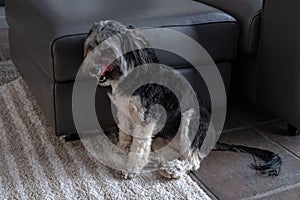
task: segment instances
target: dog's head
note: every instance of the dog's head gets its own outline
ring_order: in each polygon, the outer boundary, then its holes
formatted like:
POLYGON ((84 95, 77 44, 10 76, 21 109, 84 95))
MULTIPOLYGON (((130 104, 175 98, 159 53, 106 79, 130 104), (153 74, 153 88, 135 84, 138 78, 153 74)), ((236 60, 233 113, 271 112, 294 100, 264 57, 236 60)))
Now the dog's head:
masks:
POLYGON ((123 76, 125 76, 135 67, 142 64, 158 62, 153 50, 148 48, 148 43, 140 32, 130 27, 128 27, 116 21, 108 20, 106 21, 101 21, 98 23, 94 23, 85 41, 84 48, 84 56, 85 58, 83 67, 83 71, 87 74, 97 79, 100 86, 109 86, 118 81, 123 76), (128 50, 134 50, 129 52, 128 50), (128 53, 123 54, 124 52, 128 53))

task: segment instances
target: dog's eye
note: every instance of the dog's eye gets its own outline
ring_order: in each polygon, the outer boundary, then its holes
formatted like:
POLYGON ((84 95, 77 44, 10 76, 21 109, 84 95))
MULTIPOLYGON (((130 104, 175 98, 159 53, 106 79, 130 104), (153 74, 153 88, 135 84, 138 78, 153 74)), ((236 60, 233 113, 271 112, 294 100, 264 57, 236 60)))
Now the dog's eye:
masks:
POLYGON ((96 74, 94 75, 98 74, 99 70, 99 67, 91 67, 90 69, 89 67, 89 72, 92 74, 96 74))

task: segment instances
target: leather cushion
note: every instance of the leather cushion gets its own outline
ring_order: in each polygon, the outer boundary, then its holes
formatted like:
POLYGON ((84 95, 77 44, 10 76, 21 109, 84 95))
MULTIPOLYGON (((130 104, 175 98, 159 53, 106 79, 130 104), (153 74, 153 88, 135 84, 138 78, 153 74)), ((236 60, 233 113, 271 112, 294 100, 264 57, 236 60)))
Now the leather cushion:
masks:
POLYGON ((258 48, 259 38, 261 23, 261 16, 263 4, 263 0, 196 0, 202 2, 220 9, 230 14, 235 17, 238 21, 240 25, 240 33, 239 46, 241 50, 248 54, 252 54, 256 53, 258 48))
MULTIPOLYGON (((108 1, 102 0, 87 0, 83 2, 80 0, 74 0, 71 2, 64 0, 11 0, 7 2, 6 9, 7 20, 11 29, 21 37, 11 39, 19 40, 19 44, 49 78, 59 82, 73 81, 83 59, 83 41, 93 22, 101 20, 112 19, 138 27, 168 27, 176 29, 189 35, 195 39, 206 48, 216 62, 223 61, 229 61, 235 58, 238 33, 238 26, 235 19, 229 15, 219 10, 198 2, 183 0, 136 0, 126 1, 112 0, 108 1)), ((172 58, 162 56, 166 63, 175 64, 172 58)))

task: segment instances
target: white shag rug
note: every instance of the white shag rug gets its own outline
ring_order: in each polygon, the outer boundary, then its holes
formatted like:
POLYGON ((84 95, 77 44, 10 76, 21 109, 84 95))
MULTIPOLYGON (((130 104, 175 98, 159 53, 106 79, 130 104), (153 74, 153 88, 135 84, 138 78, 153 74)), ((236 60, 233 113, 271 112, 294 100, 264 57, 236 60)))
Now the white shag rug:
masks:
POLYGON ((168 180, 155 173, 144 174, 131 180, 122 180, 114 176, 111 169, 107 168, 92 157, 85 149, 80 141, 65 143, 62 138, 57 138, 47 123, 37 103, 24 82, 21 77, 9 83, 0 87, 0 199, 73 199, 150 199, 197 199, 208 200, 210 199, 200 187, 187 175, 178 180, 168 180))

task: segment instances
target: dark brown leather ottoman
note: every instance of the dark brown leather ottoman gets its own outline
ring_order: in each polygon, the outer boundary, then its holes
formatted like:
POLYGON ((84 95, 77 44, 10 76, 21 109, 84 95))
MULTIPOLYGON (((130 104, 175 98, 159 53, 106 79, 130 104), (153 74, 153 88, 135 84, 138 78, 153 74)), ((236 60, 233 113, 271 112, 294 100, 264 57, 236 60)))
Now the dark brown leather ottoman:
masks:
MULTIPOLYGON (((6 14, 9 26, 10 48, 13 61, 37 99, 50 124, 58 136, 76 133, 72 113, 72 88, 76 74, 83 60, 83 43, 86 35, 93 22, 101 20, 112 19, 137 27, 145 26, 150 27, 168 27, 187 34, 199 42, 210 54, 218 66, 227 89, 230 83, 231 61, 235 58, 238 36, 238 25, 235 19, 229 15, 217 9, 195 1, 180 0, 112 0, 108 1, 102 0, 71 1, 61 0, 11 0, 6 2, 6 14)), ((164 63, 174 66, 188 78, 191 83, 201 91, 204 85, 195 72, 185 61, 175 58, 171 55, 159 53, 158 57, 164 63)), ((98 103, 97 112, 106 113, 106 118, 101 121, 104 126, 108 126, 114 123, 110 114, 111 111, 108 100, 103 90, 99 89, 96 98, 98 103)))

